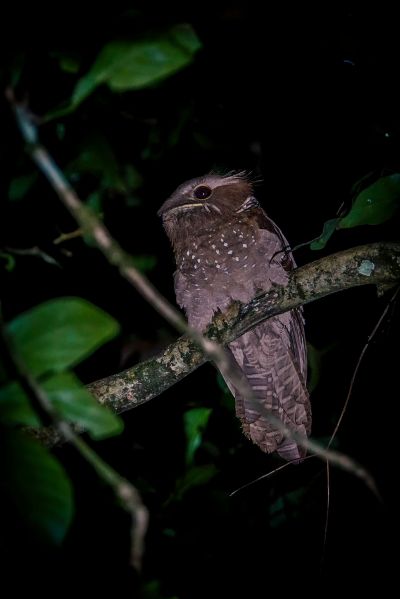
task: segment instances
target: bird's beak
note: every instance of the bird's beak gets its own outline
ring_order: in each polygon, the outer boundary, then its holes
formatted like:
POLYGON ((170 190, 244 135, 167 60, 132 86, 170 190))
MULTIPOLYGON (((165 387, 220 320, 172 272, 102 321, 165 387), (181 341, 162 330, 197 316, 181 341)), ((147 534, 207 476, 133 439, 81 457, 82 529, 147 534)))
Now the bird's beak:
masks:
POLYGON ((157 214, 160 216, 164 216, 168 213, 169 214, 174 214, 181 212, 185 212, 192 209, 204 206, 204 203, 198 202, 192 202, 185 200, 180 204, 176 202, 176 198, 170 198, 162 205, 157 214))

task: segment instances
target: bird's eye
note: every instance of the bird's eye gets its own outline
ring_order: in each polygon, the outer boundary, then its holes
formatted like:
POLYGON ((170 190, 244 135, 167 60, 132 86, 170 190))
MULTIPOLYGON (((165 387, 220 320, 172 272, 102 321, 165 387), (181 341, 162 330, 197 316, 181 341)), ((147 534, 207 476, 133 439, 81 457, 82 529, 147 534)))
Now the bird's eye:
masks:
POLYGON ((211 196, 212 191, 209 186, 201 185, 194 189, 194 196, 198 199, 205 199, 211 196))

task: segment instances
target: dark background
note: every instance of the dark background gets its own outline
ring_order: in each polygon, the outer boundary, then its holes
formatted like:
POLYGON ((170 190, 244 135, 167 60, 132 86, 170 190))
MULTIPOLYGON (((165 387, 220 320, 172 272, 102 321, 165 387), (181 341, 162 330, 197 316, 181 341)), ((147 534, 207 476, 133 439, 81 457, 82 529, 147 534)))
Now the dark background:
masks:
MULTIPOLYGON (((75 57, 80 66, 79 76, 87 71, 102 46, 112 39, 139 35, 185 21, 191 24, 204 45, 191 66, 148 90, 115 94, 100 87, 75 113, 41 127, 41 139, 64 169, 100 134, 122 165, 132 164, 142 176, 141 186, 123 191, 103 183, 101 172, 70 177, 83 200, 102 185, 101 206, 104 221, 123 247, 133 254, 154 256, 154 267, 147 273, 154 284, 173 302, 173 258, 156 211, 179 183, 213 169, 249 169, 262 180, 256 192, 268 214, 278 223, 294 247, 319 235, 324 221, 335 216, 342 203, 351 206, 353 184, 367 175, 367 182, 400 169, 399 69, 400 63, 396 14, 379 3, 368 8, 336 3, 322 7, 260 7, 247 3, 184 6, 118 2, 89 8, 82 4, 1 8, 0 13, 1 46, 0 83, 3 91, 21 65, 17 94, 28 99, 33 113, 44 114, 68 98, 78 76, 60 70, 59 56, 75 57)), ((230 400, 219 387, 215 371, 207 365, 153 401, 125 415, 125 433, 95 446, 99 453, 139 488, 151 517, 141 581, 129 567, 129 522, 109 491, 67 446, 56 451, 76 486, 76 520, 62 548, 47 547, 10 514, 4 531, 8 540, 1 558, 5 573, 12 574, 15 590, 24 584, 62 594, 65 590, 125 590, 129 596, 192 598, 217 595, 264 596, 274 587, 316 590, 348 580, 362 586, 377 583, 384 589, 394 578, 393 552, 397 465, 396 420, 398 351, 397 346, 398 312, 390 311, 363 361, 336 446, 359 461, 375 476, 383 501, 379 501, 357 478, 331 468, 329 520, 325 547, 327 483, 325 464, 315 459, 285 469, 229 498, 229 492, 281 465, 275 456, 266 456, 242 437, 230 400), (183 413, 196 405, 214 409, 195 463, 217 465, 217 476, 178 497, 176 483, 185 474, 183 413)), ((5 99, 0 97, 1 246, 19 248, 39 246, 61 264, 61 269, 34 257, 19 257, 13 272, 1 271, 2 306, 7 319, 49 298, 66 295, 83 296, 113 315, 122 325, 122 334, 77 369, 84 383, 101 378, 151 356, 175 338, 175 333, 113 270, 98 253, 78 239, 56 247, 52 240, 76 226, 41 177, 21 201, 7 201, 10 181, 19 174, 33 171, 5 99)), ((327 440, 338 419, 357 360, 388 299, 367 286, 323 299, 306 307, 307 338, 320 354, 319 383, 312 395, 315 439, 327 440)), ((357 244, 398 238, 397 220, 378 226, 365 226, 336 233, 322 253, 301 248, 295 255, 298 265, 357 244)))

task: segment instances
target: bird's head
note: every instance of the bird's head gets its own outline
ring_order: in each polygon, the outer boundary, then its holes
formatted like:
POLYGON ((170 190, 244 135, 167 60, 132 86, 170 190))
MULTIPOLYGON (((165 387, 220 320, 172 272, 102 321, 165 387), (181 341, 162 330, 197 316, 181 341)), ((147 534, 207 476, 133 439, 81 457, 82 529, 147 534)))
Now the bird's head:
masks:
POLYGON ((158 215, 162 217, 164 226, 169 237, 173 241, 185 232, 198 234, 211 228, 217 221, 233 219, 237 215, 248 207, 256 206, 252 185, 244 173, 224 175, 210 174, 187 181, 178 187, 159 209, 158 215))

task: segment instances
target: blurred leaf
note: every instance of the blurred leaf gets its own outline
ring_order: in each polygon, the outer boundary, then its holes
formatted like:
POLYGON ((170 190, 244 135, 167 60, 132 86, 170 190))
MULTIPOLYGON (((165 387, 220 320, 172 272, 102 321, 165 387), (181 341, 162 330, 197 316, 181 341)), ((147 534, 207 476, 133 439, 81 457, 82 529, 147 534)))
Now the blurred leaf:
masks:
POLYGON ((6 264, 5 265, 5 269, 9 272, 10 272, 15 268, 16 262, 15 257, 10 254, 11 253, 0 251, 0 259, 1 259, 5 260, 6 264))
POLYGON ((0 356, 0 384, 3 384, 9 380, 9 378, 7 370, 0 356))
POLYGON ((131 191, 134 191, 141 187, 143 183, 143 177, 135 167, 130 164, 126 164, 128 165, 124 165, 124 179, 126 183, 126 187, 131 191))
POLYGON ((65 72, 69 73, 74 74, 78 72, 80 68, 80 60, 75 56, 69 55, 65 55, 60 57, 59 64, 61 69, 65 72))
POLYGON ((8 191, 8 196, 11 201, 17 201, 22 199, 29 191, 36 182, 38 178, 37 173, 33 172, 33 173, 16 177, 11 181, 8 191))
POLYGON ((400 174, 396 173, 389 176, 382 177, 358 194, 348 214, 339 221, 338 228, 350 228, 361 225, 376 225, 384 222, 391 218, 399 206, 400 198, 400 174))
POLYGON ((119 331, 119 325, 113 318, 97 307, 83 299, 72 297, 65 297, 48 301, 16 317, 7 327, 10 335, 26 365, 34 376, 40 376, 46 373, 59 372, 78 363, 92 353, 100 346, 116 336, 119 331))
POLYGON ((126 192, 126 187, 120 173, 119 165, 112 148, 104 136, 98 134, 94 134, 85 140, 84 145, 77 157, 69 164, 66 170, 67 175, 88 173, 98 176, 101 180, 101 186, 105 188, 111 188, 122 193, 126 192))
POLYGON ((185 412, 184 417, 184 425, 187 442, 186 451, 186 464, 192 464, 195 452, 200 445, 202 440, 203 433, 208 423, 212 410, 209 408, 200 407, 191 409, 185 412))
POLYGON ((180 479, 178 479, 173 497, 174 501, 182 499, 183 495, 194 487, 201 486, 208 482, 217 474, 218 470, 214 464, 208 464, 200 466, 194 466, 188 469, 184 476, 180 479))
POLYGON ((64 140, 66 131, 66 127, 65 127, 64 123, 59 122, 56 126, 56 133, 59 140, 62 141, 64 140))
POLYGON ((140 596, 143 599, 180 599, 176 595, 172 596, 171 594, 166 595, 162 592, 161 585, 160 581, 156 580, 152 580, 147 582, 142 585, 140 596))
POLYGON ((150 271, 156 266, 157 262, 157 258, 153 255, 142 255, 140 256, 133 256, 132 261, 135 267, 139 270, 143 272, 150 271))
POLYGON ((83 426, 89 433, 92 438, 98 440, 121 433, 123 429, 123 423, 122 419, 109 409, 99 403, 88 391, 85 387, 73 373, 66 372, 55 375, 44 382, 42 386, 57 409, 62 418, 83 426))
POLYGON ((19 383, 17 381, 13 381, 0 388, 0 423, 10 426, 22 425, 38 427, 41 426, 40 420, 32 406, 26 394, 19 383))
MULTIPOLYGON (((100 191, 96 190, 89 195, 86 200, 86 205, 94 211, 97 216, 101 218, 103 213, 103 208, 102 195, 98 192, 100 191)), ((85 240, 87 236, 84 235, 85 240)), ((90 241, 89 246, 91 243, 90 241)))
POLYGON ((287 521, 298 517, 300 512, 301 506, 305 499, 306 493, 306 487, 300 487, 279 497, 278 497, 276 501, 272 503, 269 510, 270 514, 270 527, 277 528, 282 525, 287 521))
POLYGON ((26 521, 43 536, 54 543, 61 543, 65 536, 72 521, 74 508, 72 486, 64 470, 60 464, 41 444, 17 431, 3 431, 0 440, 0 458, 1 480, 0 485, 4 485, 3 493, 8 493, 16 506, 22 519, 26 521))
POLYGON ((81 59, 77 53, 63 50, 53 50, 49 52, 50 57, 57 61, 60 68, 63 72, 74 74, 78 72, 80 68, 81 59))
POLYGON ((323 226, 323 230, 321 234, 318 238, 313 240, 310 244, 310 248, 313 250, 319 250, 323 249, 330 238, 336 229, 339 222, 341 218, 335 218, 329 220, 325 222, 323 226))
POLYGON ((87 74, 79 80, 72 95, 72 104, 75 108, 101 84, 107 84, 112 91, 122 92, 127 90, 140 89, 158 82, 178 71, 190 63, 196 51, 200 48, 201 44, 193 30, 189 25, 182 24, 173 27, 164 33, 146 39, 126 41, 114 41, 107 44, 100 52, 94 64, 87 74))

